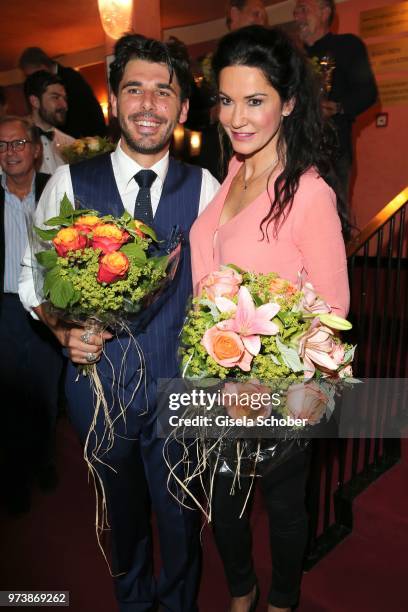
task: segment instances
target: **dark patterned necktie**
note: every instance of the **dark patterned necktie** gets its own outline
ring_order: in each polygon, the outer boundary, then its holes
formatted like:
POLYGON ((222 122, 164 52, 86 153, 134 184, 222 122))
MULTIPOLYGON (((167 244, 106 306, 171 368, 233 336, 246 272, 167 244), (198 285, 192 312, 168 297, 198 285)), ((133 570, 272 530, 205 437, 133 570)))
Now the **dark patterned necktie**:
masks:
POLYGON ((139 186, 139 189, 135 203, 134 218, 141 221, 147 225, 151 226, 153 222, 153 213, 152 209, 150 188, 157 176, 155 172, 151 170, 141 170, 133 177, 139 186))

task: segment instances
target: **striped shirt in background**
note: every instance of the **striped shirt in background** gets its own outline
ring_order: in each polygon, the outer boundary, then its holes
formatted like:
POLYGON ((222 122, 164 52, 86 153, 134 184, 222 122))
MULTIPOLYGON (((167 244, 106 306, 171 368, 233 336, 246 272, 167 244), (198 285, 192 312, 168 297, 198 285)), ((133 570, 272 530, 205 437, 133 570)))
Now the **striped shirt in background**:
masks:
POLYGON ((28 242, 26 214, 29 212, 34 213, 35 209, 35 174, 34 174, 30 193, 21 201, 17 196, 9 191, 6 184, 6 177, 3 173, 1 176, 1 183, 5 191, 4 212, 5 255, 4 292, 18 294, 18 282, 21 270, 21 262, 28 242))

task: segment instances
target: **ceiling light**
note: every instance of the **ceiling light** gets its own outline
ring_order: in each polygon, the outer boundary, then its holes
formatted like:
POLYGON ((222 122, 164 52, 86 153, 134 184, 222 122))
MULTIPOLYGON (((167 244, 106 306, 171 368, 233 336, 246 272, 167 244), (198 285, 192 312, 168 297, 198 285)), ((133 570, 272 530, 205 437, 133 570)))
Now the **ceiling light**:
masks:
POLYGON ((125 32, 129 31, 131 25, 131 21, 133 4, 133 0, 98 0, 99 13, 103 28, 107 36, 115 40, 121 37, 125 32))

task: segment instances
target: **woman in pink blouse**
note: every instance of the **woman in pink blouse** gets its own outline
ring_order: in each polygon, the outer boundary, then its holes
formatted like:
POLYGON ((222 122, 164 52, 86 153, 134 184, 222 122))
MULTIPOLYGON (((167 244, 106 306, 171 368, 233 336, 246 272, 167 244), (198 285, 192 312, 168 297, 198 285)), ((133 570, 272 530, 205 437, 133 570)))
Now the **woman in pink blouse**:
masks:
MULTIPOLYGON (((230 164, 228 175, 216 197, 194 224, 190 234, 194 287, 197 294, 204 278, 222 264, 234 264, 246 270, 264 273, 273 271, 296 284, 299 275, 310 282, 337 314, 346 315, 349 302, 347 267, 340 217, 344 217, 335 190, 335 180, 330 178, 329 139, 320 111, 315 80, 306 60, 281 31, 251 26, 229 34, 222 39, 213 60, 213 67, 219 84, 220 122, 230 138, 235 154, 230 164)), ((307 467, 307 453, 301 453, 257 480, 262 490, 270 521, 270 538, 273 567, 268 612, 288 612, 298 601, 303 558, 307 535, 307 517, 304 505, 304 496, 307 467)), ((251 555, 251 537, 248 513, 239 519, 248 491, 249 479, 241 478, 241 485, 231 494, 231 480, 226 476, 218 476, 214 489, 213 514, 214 534, 223 563, 231 595, 230 612, 250 612, 256 610, 259 593, 251 555)))

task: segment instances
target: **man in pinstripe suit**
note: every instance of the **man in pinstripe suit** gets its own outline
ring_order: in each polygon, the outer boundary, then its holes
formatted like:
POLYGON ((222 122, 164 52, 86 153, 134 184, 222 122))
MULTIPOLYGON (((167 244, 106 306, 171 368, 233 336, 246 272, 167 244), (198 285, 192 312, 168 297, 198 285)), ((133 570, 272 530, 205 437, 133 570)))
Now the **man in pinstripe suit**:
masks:
MULTIPOLYGON (((189 230, 197 215, 210 202, 219 185, 208 171, 176 161, 168 156, 174 126, 186 120, 191 77, 187 60, 175 46, 134 34, 125 36, 116 43, 115 59, 110 68, 111 100, 113 112, 118 119, 121 131, 121 139, 115 151, 77 164, 59 167, 48 184, 37 210, 37 224, 55 214, 64 193, 78 202, 103 214, 119 216, 126 210, 137 219, 147 219, 146 203, 150 204, 150 222, 160 239, 166 241, 176 225, 183 237, 179 268, 163 303, 136 338, 146 361, 146 385, 134 392, 141 359, 134 347, 126 352, 126 368, 122 367, 124 337, 115 338, 109 333, 88 335, 80 328, 65 328, 55 321, 48 321, 41 304, 32 301, 29 280, 20 282, 20 294, 26 306, 49 325, 69 353, 66 381, 69 414, 83 442, 86 438, 94 413, 92 392, 87 377, 77 377, 76 365, 95 361, 111 410, 110 415, 114 423, 115 442, 95 467, 105 488, 112 546, 112 566, 120 612, 151 612, 159 606, 162 612, 195 612, 200 563, 197 513, 181 507, 168 491, 168 469, 163 458, 163 440, 158 438, 156 429, 158 380, 178 377, 177 347, 188 298, 192 291, 189 239, 189 230), (162 568, 157 581, 153 573, 151 507, 155 513, 159 533, 162 568), (127 405, 126 424, 119 414, 118 397, 127 405), (106 340, 102 355, 102 339, 106 340), (121 368, 125 373, 119 381, 121 368), (151 178, 148 186, 143 181, 151 178)), ((103 418, 95 424, 100 438, 103 434, 103 418)))

